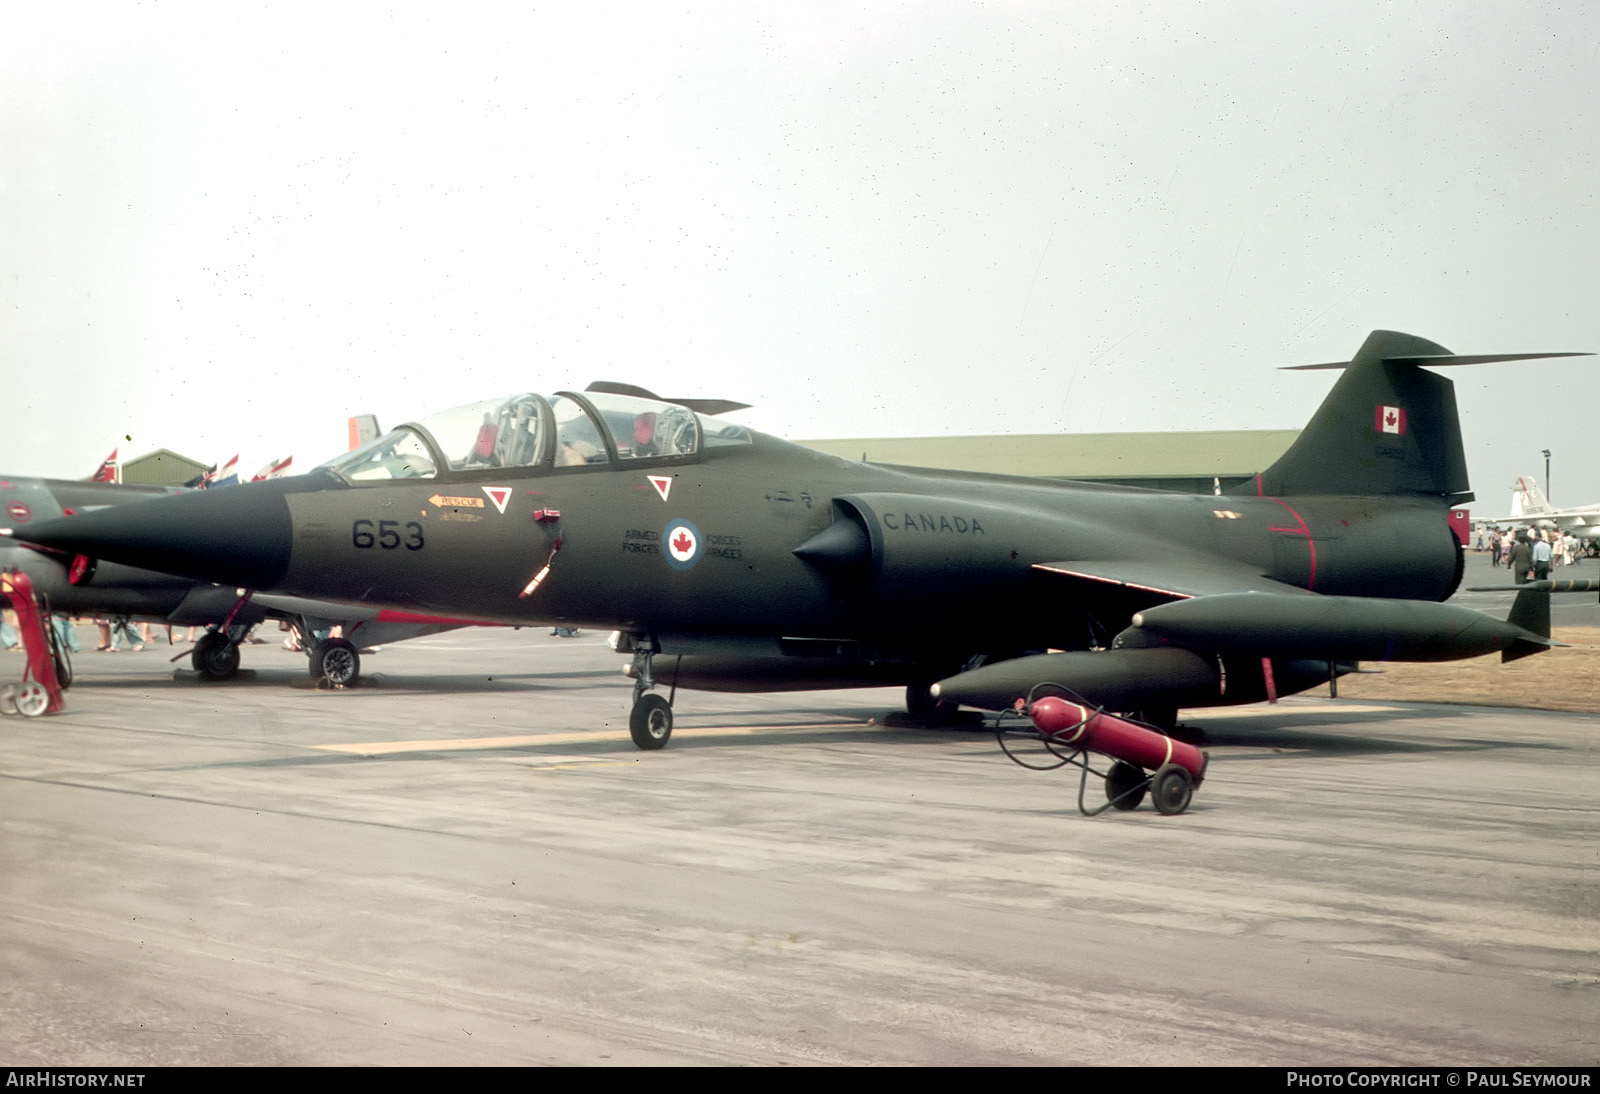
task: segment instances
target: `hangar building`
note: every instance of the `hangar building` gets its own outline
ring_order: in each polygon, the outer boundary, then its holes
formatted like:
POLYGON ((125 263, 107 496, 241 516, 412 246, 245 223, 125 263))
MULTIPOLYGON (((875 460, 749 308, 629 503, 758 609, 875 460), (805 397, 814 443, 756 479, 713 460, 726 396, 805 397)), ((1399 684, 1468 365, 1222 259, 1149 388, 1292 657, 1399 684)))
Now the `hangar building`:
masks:
POLYGON ((799 443, 842 457, 880 463, 993 473, 1074 479, 1194 493, 1210 493, 1218 484, 1222 490, 1247 482, 1275 461, 1299 435, 1300 429, 1281 430, 1193 431, 1149 433, 1048 434, 809 440, 799 443))

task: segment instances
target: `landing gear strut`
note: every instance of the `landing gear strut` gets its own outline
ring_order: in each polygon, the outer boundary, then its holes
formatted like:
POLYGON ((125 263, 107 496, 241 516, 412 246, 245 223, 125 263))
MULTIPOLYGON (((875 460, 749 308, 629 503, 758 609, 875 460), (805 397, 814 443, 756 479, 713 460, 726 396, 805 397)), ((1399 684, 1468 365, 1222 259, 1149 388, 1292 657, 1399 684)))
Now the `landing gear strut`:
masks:
POLYGON ((634 679, 634 699, 629 722, 630 736, 637 747, 643 750, 658 750, 664 747, 670 738, 673 725, 671 697, 664 697, 654 691, 653 660, 655 653, 653 637, 646 636, 635 639, 631 674, 634 679))

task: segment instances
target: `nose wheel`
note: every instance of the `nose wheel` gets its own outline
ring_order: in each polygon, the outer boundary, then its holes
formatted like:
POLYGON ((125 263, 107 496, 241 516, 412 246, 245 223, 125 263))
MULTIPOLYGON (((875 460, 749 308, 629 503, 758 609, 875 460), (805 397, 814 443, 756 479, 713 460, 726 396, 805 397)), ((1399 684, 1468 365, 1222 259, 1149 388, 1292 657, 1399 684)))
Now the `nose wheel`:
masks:
POLYGON ((655 683, 653 672, 653 640, 642 638, 635 643, 631 674, 634 679, 634 698, 629 725, 631 738, 636 747, 643 750, 658 750, 665 747, 670 738, 673 725, 673 714, 671 700, 654 691, 655 683))
POLYGON ((630 735, 636 746, 644 750, 659 750, 667 744, 672 732, 673 714, 671 706, 665 697, 655 692, 649 692, 636 697, 630 717, 630 735))

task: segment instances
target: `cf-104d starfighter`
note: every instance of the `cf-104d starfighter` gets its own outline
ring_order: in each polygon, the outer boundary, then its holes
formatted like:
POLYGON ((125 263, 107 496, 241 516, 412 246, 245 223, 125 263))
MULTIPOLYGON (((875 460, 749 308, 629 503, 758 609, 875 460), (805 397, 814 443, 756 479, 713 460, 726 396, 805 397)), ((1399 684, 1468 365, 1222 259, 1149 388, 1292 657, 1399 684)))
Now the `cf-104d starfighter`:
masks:
POLYGON ((146 502, 20 530, 36 544, 251 589, 499 623, 568 623, 617 629, 636 684, 631 733, 640 748, 661 748, 672 730, 672 707, 657 687, 757 690, 903 683, 914 711, 940 702, 1003 710, 1050 684, 1097 708, 1170 725, 1179 708, 1258 702, 1327 682, 1364 660, 1444 660, 1497 652, 1509 659, 1548 647, 1548 614, 1519 606, 1508 622, 1445 603, 1463 576, 1462 547, 1446 524, 1447 510, 1471 498, 1451 382, 1424 367, 1566 355, 1459 356, 1421 337, 1375 331, 1352 361, 1320 366, 1344 372, 1295 445, 1242 490, 1218 496, 853 463, 755 432, 716 416, 737 404, 661 399, 621 384, 484 401, 406 425, 304 476, 146 502))

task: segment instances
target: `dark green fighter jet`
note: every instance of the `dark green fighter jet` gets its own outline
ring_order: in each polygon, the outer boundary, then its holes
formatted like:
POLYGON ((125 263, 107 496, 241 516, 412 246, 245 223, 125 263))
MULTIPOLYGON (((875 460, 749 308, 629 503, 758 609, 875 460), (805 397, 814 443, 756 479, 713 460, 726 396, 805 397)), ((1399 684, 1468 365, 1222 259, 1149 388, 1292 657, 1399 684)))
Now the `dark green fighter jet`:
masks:
POLYGON ((151 501, 19 529, 19 537, 67 551, 250 589, 495 623, 566 623, 617 629, 636 686, 631 735, 640 748, 661 748, 672 731, 672 704, 657 688, 752 690, 904 684, 914 713, 940 703, 1004 710, 1048 682, 1103 709, 1170 724, 1179 708, 1266 701, 1334 679, 1361 660, 1443 660, 1499 652, 1508 659, 1548 647, 1548 612, 1520 603, 1507 622, 1446 603, 1463 575, 1462 547, 1446 524, 1447 510, 1471 498, 1451 382, 1424 367, 1566 355, 1459 356, 1417 336, 1375 331, 1352 361, 1320 366, 1344 372, 1296 444, 1244 490, 1215 497, 854 463, 763 435, 716 417, 737 404, 661 399, 626 385, 489 400, 405 425, 307 475, 151 501))

